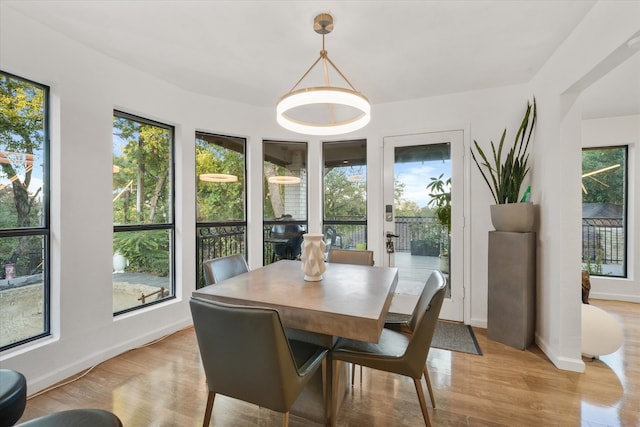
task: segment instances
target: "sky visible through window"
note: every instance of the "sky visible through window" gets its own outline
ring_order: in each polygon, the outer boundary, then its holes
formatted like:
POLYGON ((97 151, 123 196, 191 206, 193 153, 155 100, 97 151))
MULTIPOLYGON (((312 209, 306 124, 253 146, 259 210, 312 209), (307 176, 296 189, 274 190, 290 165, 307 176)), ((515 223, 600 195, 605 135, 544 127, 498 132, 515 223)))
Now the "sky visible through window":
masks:
POLYGON ((396 180, 405 184, 405 190, 403 195, 403 199, 410 200, 418 204, 421 208, 427 206, 430 199, 429 192, 426 188, 432 177, 437 177, 441 174, 444 174, 443 178, 445 179, 451 176, 451 159, 447 160, 400 163, 395 163, 395 176, 396 180))

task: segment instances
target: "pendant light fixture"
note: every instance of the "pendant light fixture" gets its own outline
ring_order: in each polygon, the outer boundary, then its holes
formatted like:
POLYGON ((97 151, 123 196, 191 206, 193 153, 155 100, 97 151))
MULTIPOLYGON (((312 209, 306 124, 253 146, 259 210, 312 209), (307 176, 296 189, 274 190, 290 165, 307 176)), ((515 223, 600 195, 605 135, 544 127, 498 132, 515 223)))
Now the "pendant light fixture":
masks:
POLYGON ((282 175, 280 176, 272 176, 268 178, 268 182, 274 184, 280 184, 285 185, 298 184, 302 181, 299 177, 293 176, 282 175))
POLYGON ((199 180, 207 182, 213 182, 224 183, 237 182, 239 178, 235 175, 221 173, 207 173, 205 174, 199 174, 199 180))
POLYGON ((276 111, 278 123, 283 127, 294 132, 310 135, 339 135, 357 130, 365 126, 370 120, 370 104, 366 97, 356 90, 345 76, 329 58, 325 46, 324 37, 333 30, 333 17, 327 13, 323 13, 316 16, 314 20, 314 31, 322 36, 322 49, 319 57, 303 75, 288 93, 278 101, 276 111), (323 85, 298 88, 302 82, 319 63, 322 67, 323 85), (329 76, 330 66, 345 81, 348 87, 331 86, 329 76))

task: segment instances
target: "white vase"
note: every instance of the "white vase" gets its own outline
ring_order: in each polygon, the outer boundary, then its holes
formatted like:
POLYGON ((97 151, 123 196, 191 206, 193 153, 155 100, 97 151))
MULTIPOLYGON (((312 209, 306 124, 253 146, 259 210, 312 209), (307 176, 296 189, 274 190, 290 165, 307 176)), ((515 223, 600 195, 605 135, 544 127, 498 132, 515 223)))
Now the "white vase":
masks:
POLYGON ((323 234, 308 233, 303 235, 302 249, 301 254, 301 266, 302 270, 305 274, 304 279, 306 281, 318 281, 322 280, 322 275, 326 269, 326 266, 324 260, 324 253, 326 245, 323 239, 323 234))
POLYGON ((119 253, 117 253, 113 255, 113 267, 114 273, 124 273, 125 268, 129 265, 129 263, 127 259, 122 255, 119 253))
POLYGON ((439 258, 439 268, 442 273, 449 273, 449 256, 447 255, 440 255, 439 258))
POLYGON ((490 210, 492 223, 496 231, 515 232, 527 232, 534 231, 535 221, 535 208, 532 202, 527 202, 523 203, 514 203, 491 205, 490 210))

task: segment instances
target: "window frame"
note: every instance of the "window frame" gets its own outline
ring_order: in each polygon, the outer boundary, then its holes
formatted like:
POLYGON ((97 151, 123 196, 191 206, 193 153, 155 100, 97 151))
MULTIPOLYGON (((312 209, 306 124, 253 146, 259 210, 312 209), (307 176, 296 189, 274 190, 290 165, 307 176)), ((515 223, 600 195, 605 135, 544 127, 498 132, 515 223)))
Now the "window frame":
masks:
MULTIPOLYGON (((322 184, 321 188, 322 194, 322 228, 325 235, 325 241, 329 240, 330 245, 334 244, 333 240, 337 238, 336 236, 328 236, 327 229, 332 226, 363 226, 365 238, 365 249, 368 248, 368 188, 367 149, 367 140, 363 138, 361 139, 338 141, 322 141, 322 184), (347 143, 359 143, 364 144, 364 155, 365 181, 365 202, 364 207, 365 211, 363 220, 345 220, 327 219, 325 205, 326 188, 325 179, 325 172, 327 161, 325 148, 329 145, 337 145, 347 143)), ((340 247, 342 247, 342 243, 340 240, 340 247)))
POLYGON ((41 333, 8 344, 0 347, 0 352, 26 344, 45 337, 51 336, 51 271, 50 267, 51 259, 51 219, 50 198, 51 194, 50 179, 51 170, 50 159, 51 140, 50 117, 50 87, 32 80, 18 76, 0 69, 0 74, 3 74, 9 78, 16 79, 34 86, 43 91, 43 144, 42 148, 43 162, 43 183, 44 187, 43 196, 43 222, 36 227, 0 229, 0 238, 31 236, 43 236, 43 266, 42 270, 43 278, 43 329, 41 333))
MULTIPOLYGON (((628 269, 629 261, 628 257, 630 240, 629 239, 629 220, 628 216, 629 208, 629 178, 630 172, 629 155, 630 149, 629 144, 622 144, 618 145, 610 145, 581 147, 581 159, 584 151, 590 151, 614 149, 622 149, 624 152, 623 156, 624 160, 623 193, 623 198, 624 202, 621 213, 622 215, 622 225, 624 233, 624 238, 622 270, 620 275, 609 274, 602 272, 601 274, 594 272, 590 272, 590 276, 599 277, 621 279, 629 279, 628 269)), ((582 254, 584 258, 584 232, 583 230, 581 240, 582 254)), ((581 262, 583 268, 585 268, 585 262, 581 262)), ((581 219, 584 228, 584 218, 581 219)), ((584 172, 581 166, 581 172, 584 172)), ((582 200, 581 205, 585 203, 582 200)))
POLYGON ((196 130, 194 136, 194 145, 200 135, 205 135, 214 137, 229 138, 237 139, 242 141, 243 146, 244 166, 243 170, 244 176, 244 187, 243 191, 244 195, 244 220, 216 221, 198 221, 198 197, 197 193, 198 183, 197 171, 195 176, 196 182, 195 210, 196 218, 196 255, 195 259, 196 263, 196 290, 204 287, 203 262, 207 260, 202 256, 202 250, 200 237, 202 229, 217 228, 223 229, 226 227, 233 229, 244 228, 244 237, 241 244, 242 248, 240 252, 248 263, 249 260, 247 252, 248 209, 247 186, 248 177, 247 160, 247 148, 248 142, 246 137, 235 136, 231 135, 224 135, 219 133, 202 131, 196 130))
POLYGON ((175 141, 175 126, 164 123, 151 119, 146 118, 120 110, 113 109, 112 119, 117 117, 135 121, 142 124, 154 126, 169 130, 171 141, 169 149, 169 154, 170 158, 169 165, 170 170, 169 177, 170 204, 171 202, 170 213, 171 220, 169 223, 113 225, 112 242, 116 233, 123 232, 142 231, 165 230, 170 230, 170 236, 169 241, 170 245, 169 256, 170 272, 169 276, 171 289, 171 294, 166 297, 147 302, 121 310, 113 311, 113 317, 128 313, 176 298, 175 240, 175 141))
MULTIPOLYGON (((309 228, 309 143, 306 141, 299 141, 280 139, 272 139, 266 138, 262 140, 261 177, 262 199, 261 203, 262 219, 262 240, 263 258, 262 265, 268 265, 282 258, 276 255, 277 247, 283 245, 290 248, 295 244, 297 248, 297 242, 302 240, 302 235, 308 232, 309 228), (270 219, 265 216, 265 205, 267 198, 265 183, 267 180, 264 169, 265 162, 269 162, 277 166, 277 163, 267 159, 268 155, 266 147, 270 144, 299 145, 304 147, 304 155, 302 159, 304 168, 304 173, 305 179, 300 181, 300 186, 304 185, 304 195, 305 199, 304 214, 304 219, 296 218, 282 218, 278 219, 274 218, 270 219), (279 236, 289 242, 282 244, 271 243, 273 228, 283 226, 286 234, 290 233, 286 227, 296 227, 300 236, 279 236)), ((300 255, 294 253, 292 257, 296 258, 300 255)))

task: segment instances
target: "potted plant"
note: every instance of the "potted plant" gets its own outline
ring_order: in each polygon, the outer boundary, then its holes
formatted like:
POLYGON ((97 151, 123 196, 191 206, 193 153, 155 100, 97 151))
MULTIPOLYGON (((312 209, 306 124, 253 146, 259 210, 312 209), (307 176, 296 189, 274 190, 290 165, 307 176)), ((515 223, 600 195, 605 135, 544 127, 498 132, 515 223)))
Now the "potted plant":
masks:
POLYGON ((426 188, 431 191, 429 195, 431 199, 428 204, 433 207, 436 218, 443 228, 440 250, 440 270, 445 273, 449 273, 449 237, 451 230, 451 177, 445 180, 442 173, 439 177, 432 177, 430 182, 426 188))
POLYGON ((415 223, 410 223, 409 228, 411 233, 410 250, 411 255, 426 256, 438 256, 440 252, 441 241, 440 232, 428 224, 423 222, 422 223, 423 218, 419 218, 422 222, 415 223))
POLYGON ((529 157, 528 148, 536 121, 537 114, 535 97, 532 104, 528 102, 526 111, 512 146, 503 158, 503 151, 506 134, 506 127, 504 130, 497 149, 491 140, 492 157, 488 157, 474 139, 474 144, 480 160, 476 156, 473 149, 471 149, 472 157, 489 188, 496 204, 491 206, 491 216, 494 227, 499 231, 514 231, 521 232, 532 231, 534 224, 534 212, 533 205, 529 201, 529 190, 520 198, 521 187, 529 170, 528 161, 529 157))

